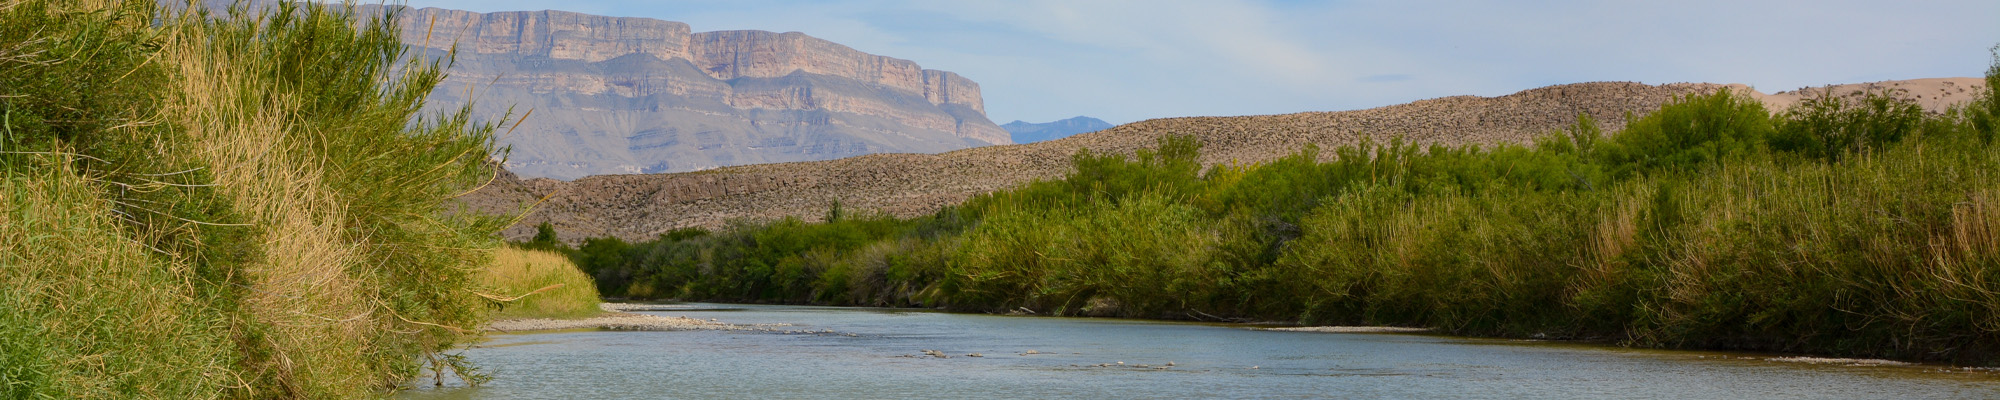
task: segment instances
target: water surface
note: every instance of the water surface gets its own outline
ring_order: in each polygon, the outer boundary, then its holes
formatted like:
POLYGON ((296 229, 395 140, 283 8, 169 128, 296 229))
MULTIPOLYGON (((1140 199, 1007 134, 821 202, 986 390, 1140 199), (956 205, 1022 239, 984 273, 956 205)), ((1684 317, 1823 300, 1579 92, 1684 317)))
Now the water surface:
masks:
POLYGON ((789 323, 797 330, 836 331, 827 335, 738 332, 621 332, 597 331, 502 335, 464 354, 496 379, 482 386, 433 389, 428 379, 399 397, 418 399, 535 398, 1443 398, 2000 398, 2000 376, 1938 367, 1849 367, 1773 362, 1769 355, 1639 350, 1584 344, 1461 338, 1403 334, 1342 334, 1262 331, 1239 326, 1125 320, 972 315, 903 310, 780 306, 697 305, 704 309, 647 313, 715 319, 740 324, 789 323), (939 350, 951 358, 923 357, 922 350, 939 350))

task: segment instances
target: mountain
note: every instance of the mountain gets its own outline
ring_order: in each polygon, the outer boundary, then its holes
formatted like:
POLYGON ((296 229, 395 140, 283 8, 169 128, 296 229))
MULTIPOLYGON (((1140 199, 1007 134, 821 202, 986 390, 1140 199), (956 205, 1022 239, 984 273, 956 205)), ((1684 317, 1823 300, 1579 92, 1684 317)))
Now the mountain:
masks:
POLYGON ((1101 120, 1085 116, 1080 116, 1067 119, 1045 123, 1029 123, 1018 120, 1002 125, 1015 143, 1029 143, 1047 141, 1110 128, 1114 125, 1101 120))
POLYGON ((533 110, 518 129, 500 140, 513 148, 505 166, 521 176, 572 179, 590 175, 680 172, 748 164, 836 159, 872 153, 933 153, 1012 142, 1007 133, 986 118, 978 83, 951 72, 923 69, 916 62, 869 54, 798 32, 728 31, 694 33, 688 24, 645 18, 610 17, 558 11, 480 13, 436 8, 404 8, 399 15, 405 41, 426 56, 441 56, 456 44, 458 52, 447 82, 430 99, 432 107, 449 111, 472 100, 477 117, 498 121, 511 107, 515 118, 533 110))

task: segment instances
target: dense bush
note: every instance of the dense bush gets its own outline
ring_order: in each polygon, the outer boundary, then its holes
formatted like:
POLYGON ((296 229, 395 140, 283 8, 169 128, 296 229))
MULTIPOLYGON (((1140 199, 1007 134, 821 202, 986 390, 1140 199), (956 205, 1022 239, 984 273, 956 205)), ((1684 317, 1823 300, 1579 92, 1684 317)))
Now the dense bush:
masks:
POLYGON ((1837 161, 1844 154, 1868 152, 1889 144, 1900 142, 1903 138, 1916 132, 1926 120, 1925 112, 1915 103, 1898 101, 1888 93, 1871 93, 1858 101, 1848 99, 1828 89, 1806 99, 1784 112, 1785 116, 1778 124, 1777 134, 1772 140, 1774 148, 1808 157, 1837 161))
POLYGON ((1716 167, 1729 160, 1763 153, 1775 129, 1769 113, 1760 102, 1724 88, 1709 94, 1690 96, 1642 117, 1628 119, 1627 126, 1595 149, 1600 162, 1626 177, 1650 171, 1690 171, 1716 167))
POLYGON ((238 9, 228 16, 167 10, 154 1, 66 2, 27 0, 0 4, 0 217, 0 391, 10 398, 366 397, 411 381, 426 364, 447 371, 456 365, 433 356, 464 340, 484 318, 483 301, 472 295, 470 272, 487 264, 500 220, 443 213, 444 203, 491 177, 492 126, 471 123, 466 112, 422 117, 422 100, 443 78, 444 61, 407 59, 391 18, 367 18, 345 7, 283 3, 254 14, 238 9))

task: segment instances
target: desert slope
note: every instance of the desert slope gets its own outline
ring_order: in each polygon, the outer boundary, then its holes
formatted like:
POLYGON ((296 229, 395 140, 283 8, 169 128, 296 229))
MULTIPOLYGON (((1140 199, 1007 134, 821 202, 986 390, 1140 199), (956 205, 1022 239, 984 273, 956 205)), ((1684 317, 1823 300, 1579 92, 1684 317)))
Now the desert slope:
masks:
MULTIPOLYGON (((1148 120, 1048 142, 976 148, 940 154, 878 154, 824 161, 740 166, 691 173, 593 176, 570 182, 502 179, 465 199, 470 208, 495 212, 513 211, 546 195, 548 200, 505 235, 518 240, 532 235, 532 225, 552 221, 565 241, 600 235, 642 240, 678 227, 721 227, 732 219, 776 218, 793 215, 816 220, 835 199, 852 209, 871 210, 902 216, 922 215, 978 194, 1068 173, 1070 156, 1078 150, 1128 152, 1152 146, 1158 137, 1171 134, 1194 135, 1204 144, 1203 163, 1260 162, 1291 154, 1310 142, 1324 148, 1354 143, 1365 136, 1383 139, 1399 136, 1416 143, 1461 144, 1525 143, 1540 134, 1571 125, 1579 114, 1590 114, 1606 129, 1624 124, 1625 115, 1649 113, 1675 97, 1740 85, 1691 83, 1658 85, 1618 82, 1595 82, 1544 87, 1498 97, 1456 96, 1363 110, 1232 117, 1189 117, 1148 120)), ((1833 86, 1836 94, 1876 86, 1900 89, 1935 111, 1970 97, 1980 81, 1971 77, 1833 86)), ((1803 97, 1803 90, 1751 95, 1778 109, 1803 97)))
MULTIPOLYGON (((1772 110, 1782 110, 1806 98, 1830 92, 1845 97, 1857 97, 1869 92, 1891 92, 1899 97, 1913 100, 1926 109, 1935 112, 1942 111, 1952 106, 1965 103, 1973 99, 1985 83, 1984 78, 1968 77, 1934 78, 1834 85, 1804 88, 1768 94, 1752 90, 1751 96, 1762 101, 1772 110)), ((1728 85, 1734 88, 1743 89, 1745 85, 1728 85)))

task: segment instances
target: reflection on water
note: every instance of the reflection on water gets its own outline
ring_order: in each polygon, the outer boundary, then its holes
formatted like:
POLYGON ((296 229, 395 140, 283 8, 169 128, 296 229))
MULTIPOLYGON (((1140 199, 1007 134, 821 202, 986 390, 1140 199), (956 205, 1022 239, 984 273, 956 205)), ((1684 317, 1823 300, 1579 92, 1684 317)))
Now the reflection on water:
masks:
POLYGON ((1340 334, 1262 331, 1230 326, 1103 319, 987 316, 900 310, 773 306, 699 305, 709 311, 681 310, 650 313, 695 316, 742 324, 790 323, 802 330, 832 330, 837 333, 808 335, 740 332, 573 332, 498 336, 465 355, 496 378, 481 387, 432 389, 427 380, 399 397, 417 399, 504 398, 1270 398, 2000 398, 2000 378, 1984 373, 1939 372, 1937 367, 1842 367, 1773 362, 1758 357, 1713 353, 1632 350, 1589 345, 1390 334, 1340 334), (935 350, 950 358, 926 357, 924 350, 935 350))

